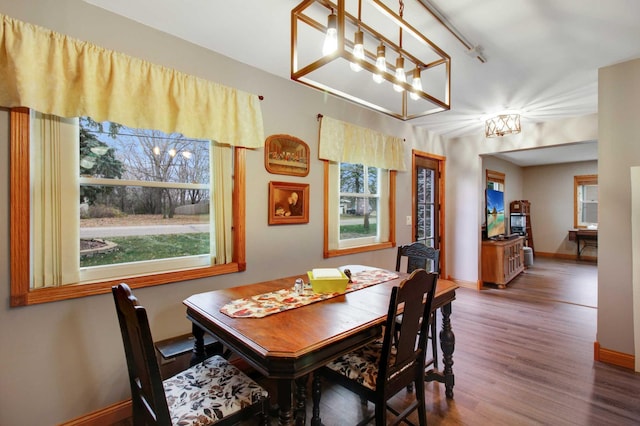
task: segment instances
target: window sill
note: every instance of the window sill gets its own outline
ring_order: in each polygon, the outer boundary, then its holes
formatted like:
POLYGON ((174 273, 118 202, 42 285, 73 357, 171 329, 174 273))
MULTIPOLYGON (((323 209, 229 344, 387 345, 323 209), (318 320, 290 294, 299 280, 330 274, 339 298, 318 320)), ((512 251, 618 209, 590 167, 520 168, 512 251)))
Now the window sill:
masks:
POLYGON ((386 243, 381 243, 364 246, 345 248, 346 249, 329 250, 325 250, 323 254, 324 258, 328 258, 360 253, 379 250, 391 248, 395 247, 395 242, 384 242, 386 243))

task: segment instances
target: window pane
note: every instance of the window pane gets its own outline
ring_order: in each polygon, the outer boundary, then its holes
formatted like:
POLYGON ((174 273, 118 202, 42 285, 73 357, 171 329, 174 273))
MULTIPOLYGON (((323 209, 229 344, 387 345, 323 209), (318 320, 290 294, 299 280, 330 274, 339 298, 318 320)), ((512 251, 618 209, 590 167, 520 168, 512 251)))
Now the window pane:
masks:
POLYGON ((340 163, 340 193, 350 193, 361 194, 365 192, 365 173, 363 165, 358 164, 340 163))
POLYGON ((209 165, 209 141, 190 139, 180 134, 167 134, 154 130, 136 129, 109 122, 98 123, 87 117, 80 118, 80 164, 81 186, 80 257, 81 267, 109 265, 210 254, 209 190, 210 170, 209 165))
POLYGON ((377 234, 377 198, 355 197, 341 197, 340 234, 340 240, 376 236, 377 234))
POLYGON ((109 122, 98 123, 87 117, 81 117, 80 122, 80 176, 100 178, 113 178, 157 182, 175 182, 209 184, 209 141, 186 138, 179 133, 167 134, 156 130, 136 129, 109 122))
MULTIPOLYGON (((149 213, 151 207, 172 193, 175 200, 188 199, 187 190, 135 187, 82 186, 84 189, 99 193, 100 204, 82 204, 80 211, 80 251, 81 267, 141 261, 206 254, 210 253, 209 242, 210 229, 209 218, 209 203, 185 204, 176 207, 172 217, 149 213)), ((202 191, 201 196, 208 198, 208 191, 202 191)))
POLYGON ((366 192, 369 194, 373 194, 378 195, 378 169, 373 167, 367 167, 367 185, 366 192))

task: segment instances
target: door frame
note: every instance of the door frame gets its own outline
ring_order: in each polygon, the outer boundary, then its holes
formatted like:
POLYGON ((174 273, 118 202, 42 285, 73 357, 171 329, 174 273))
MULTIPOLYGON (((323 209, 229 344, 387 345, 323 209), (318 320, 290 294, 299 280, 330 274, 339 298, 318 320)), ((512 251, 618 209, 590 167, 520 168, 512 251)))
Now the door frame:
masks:
POLYGON ((446 157, 425 152, 420 150, 412 149, 412 214, 412 241, 415 234, 416 220, 416 172, 416 158, 420 157, 438 162, 438 203, 439 207, 438 212, 438 232, 440 236, 439 246, 440 252, 440 277, 449 279, 446 270, 446 259, 445 216, 445 173, 446 157))

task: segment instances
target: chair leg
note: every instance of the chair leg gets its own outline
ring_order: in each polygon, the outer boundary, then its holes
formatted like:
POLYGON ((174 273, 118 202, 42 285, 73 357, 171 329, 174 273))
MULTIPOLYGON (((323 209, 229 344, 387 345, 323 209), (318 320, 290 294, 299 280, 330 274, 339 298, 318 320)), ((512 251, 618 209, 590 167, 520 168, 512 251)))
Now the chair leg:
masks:
POLYGON ((437 314, 434 310, 433 315, 430 326, 431 341, 432 347, 433 363, 434 369, 438 370, 438 346, 437 323, 437 314))
POLYGON ((424 382, 421 378, 415 380, 415 394, 417 405, 418 410, 419 424, 422 426, 427 426, 427 419, 425 399, 424 382))

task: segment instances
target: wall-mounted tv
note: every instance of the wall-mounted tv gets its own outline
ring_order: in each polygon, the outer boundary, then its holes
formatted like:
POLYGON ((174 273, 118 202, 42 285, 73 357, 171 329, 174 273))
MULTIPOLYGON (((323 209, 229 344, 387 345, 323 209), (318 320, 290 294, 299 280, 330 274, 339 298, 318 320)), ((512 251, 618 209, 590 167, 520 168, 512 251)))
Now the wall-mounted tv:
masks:
POLYGON ((504 196, 503 192, 490 189, 486 189, 486 220, 487 238, 494 239, 500 236, 504 236, 506 232, 505 223, 504 196))

